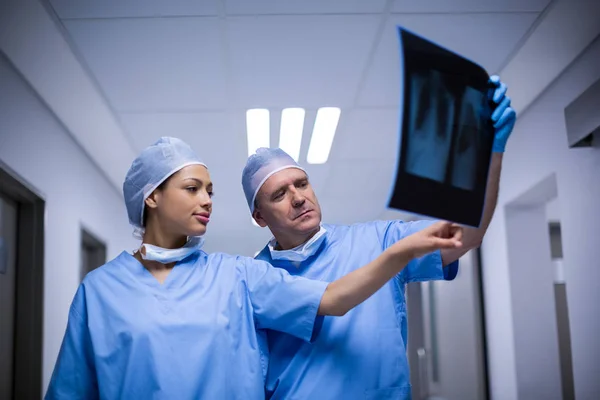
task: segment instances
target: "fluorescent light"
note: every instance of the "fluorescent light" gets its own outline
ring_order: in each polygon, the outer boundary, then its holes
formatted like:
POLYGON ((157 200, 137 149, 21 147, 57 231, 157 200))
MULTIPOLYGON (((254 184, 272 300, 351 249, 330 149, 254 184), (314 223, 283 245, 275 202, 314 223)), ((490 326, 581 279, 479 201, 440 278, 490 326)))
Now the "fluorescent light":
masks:
POLYGON ((263 147, 270 147, 270 136, 269 109, 249 109, 246 113, 247 139, 248 139, 248 154, 249 156, 255 153, 258 148, 263 147))
POLYGON ((298 163, 302 137, 305 113, 304 108, 287 108, 282 111, 280 131, 279 147, 287 153, 298 163))
POLYGON ((322 164, 327 161, 331 148, 336 131, 341 111, 340 108, 334 107, 323 107, 318 110, 307 156, 307 162, 310 164, 322 164))

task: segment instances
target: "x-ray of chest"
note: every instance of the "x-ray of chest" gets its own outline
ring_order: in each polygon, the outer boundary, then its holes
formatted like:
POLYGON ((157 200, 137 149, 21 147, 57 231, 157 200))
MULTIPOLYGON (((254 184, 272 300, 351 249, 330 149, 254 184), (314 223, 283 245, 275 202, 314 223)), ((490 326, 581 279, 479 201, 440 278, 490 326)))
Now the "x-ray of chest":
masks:
POLYGON ((493 127, 490 122, 492 89, 489 85, 489 76, 480 66, 425 39, 399 28, 402 83, 401 122, 396 177, 390 198, 389 207, 473 226, 479 226, 483 209, 493 138, 493 127))

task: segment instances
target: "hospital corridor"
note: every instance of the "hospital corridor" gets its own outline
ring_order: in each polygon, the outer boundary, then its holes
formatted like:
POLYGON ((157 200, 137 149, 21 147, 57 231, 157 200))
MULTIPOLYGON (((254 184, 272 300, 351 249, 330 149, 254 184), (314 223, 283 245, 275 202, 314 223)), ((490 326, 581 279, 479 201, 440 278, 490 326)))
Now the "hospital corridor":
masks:
POLYGON ((600 260, 596 252, 600 247, 600 0, 0 0, 0 400, 68 399, 347 400, 600 400, 600 260))

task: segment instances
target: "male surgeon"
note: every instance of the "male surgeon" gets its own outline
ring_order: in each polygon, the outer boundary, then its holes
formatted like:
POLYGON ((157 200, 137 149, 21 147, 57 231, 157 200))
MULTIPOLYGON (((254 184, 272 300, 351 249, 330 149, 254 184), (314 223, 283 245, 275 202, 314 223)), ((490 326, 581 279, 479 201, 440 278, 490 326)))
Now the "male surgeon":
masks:
MULTIPOLYGON (((496 75, 489 79, 494 88, 492 121, 496 129, 482 221, 479 228, 466 227, 463 232, 463 246, 459 249, 445 249, 414 259, 395 277, 364 303, 340 318, 324 318, 319 332, 310 344, 283 333, 267 330, 270 358, 266 387, 267 397, 273 399, 300 400, 409 399, 411 395, 408 360, 406 355, 407 323, 405 285, 410 282, 454 279, 458 269, 458 259, 468 251, 479 246, 493 215, 497 200, 503 154, 507 141, 516 121, 516 113, 510 106, 510 99, 506 94, 506 87, 496 75)), ((260 226, 269 228, 274 237, 256 257, 292 274, 325 281, 333 281, 374 259, 389 246, 404 237, 429 226, 435 221, 375 221, 347 226, 323 224, 318 199, 303 168, 282 150, 262 148, 248 158, 242 177, 242 184, 252 216, 260 226)))

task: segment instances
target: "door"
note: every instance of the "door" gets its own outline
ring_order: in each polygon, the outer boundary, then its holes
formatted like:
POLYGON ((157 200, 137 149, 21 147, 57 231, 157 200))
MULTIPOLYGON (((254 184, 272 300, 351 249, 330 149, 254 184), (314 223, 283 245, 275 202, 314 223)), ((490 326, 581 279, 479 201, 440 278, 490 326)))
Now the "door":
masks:
POLYGON ((461 258, 459 272, 455 280, 448 282, 442 281, 409 283, 407 289, 408 323, 408 352, 414 400, 434 399, 439 400, 480 400, 488 398, 487 387, 484 322, 479 259, 477 251, 471 251, 461 258))
POLYGON ((106 245, 100 240, 83 228, 81 231, 81 255, 80 278, 82 281, 88 273, 106 263, 106 245))
POLYGON ((15 316, 16 258, 17 216, 17 204, 9 199, 0 195, 0 321, 3 321, 0 325, 0 399, 12 399, 14 376, 14 338, 15 316))

